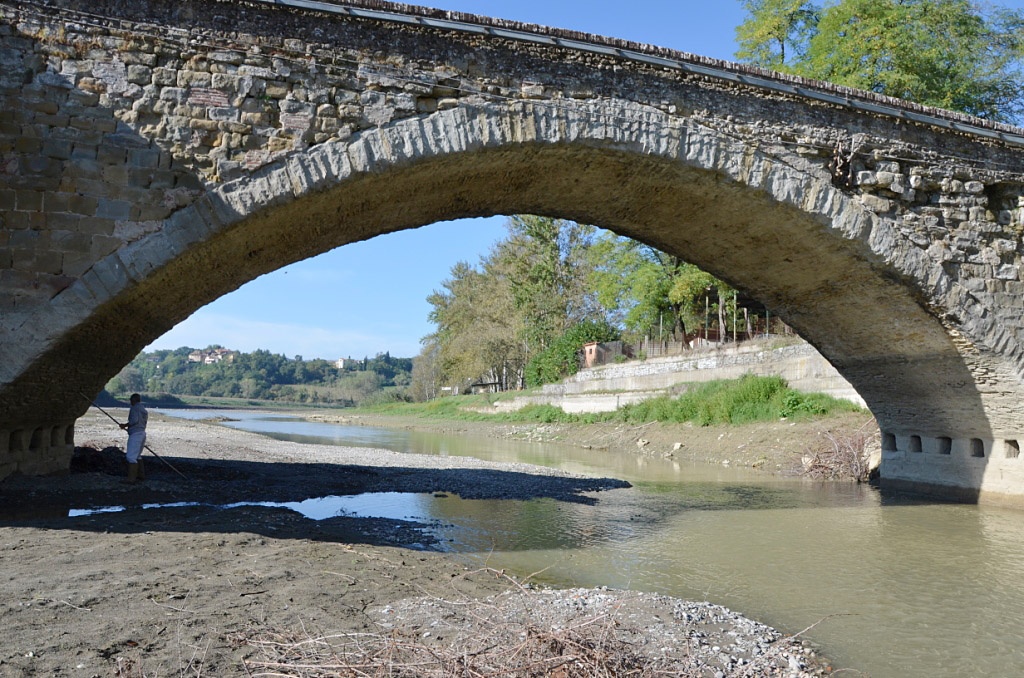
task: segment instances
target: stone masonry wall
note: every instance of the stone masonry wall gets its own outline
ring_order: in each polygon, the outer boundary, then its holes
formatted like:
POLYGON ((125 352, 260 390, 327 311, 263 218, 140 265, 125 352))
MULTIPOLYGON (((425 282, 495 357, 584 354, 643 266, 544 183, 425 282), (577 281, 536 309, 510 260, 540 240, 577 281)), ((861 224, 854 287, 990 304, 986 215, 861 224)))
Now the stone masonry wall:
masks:
POLYGON ((762 376, 781 376, 794 389, 809 393, 823 393, 864 406, 864 401, 849 383, 810 344, 800 343, 774 347, 771 342, 759 341, 697 350, 687 354, 585 368, 559 383, 544 385, 539 395, 495 399, 494 408, 495 412, 514 411, 530 404, 551 404, 570 412, 598 412, 613 411, 623 405, 662 395, 680 393, 690 384, 738 378, 746 374, 762 376))
MULTIPOLYGON (((697 81, 682 74, 658 73, 650 84, 616 74, 627 68, 645 76, 651 67, 627 66, 617 59, 491 40, 485 46, 501 49, 501 69, 483 51, 468 57, 483 41, 472 36, 444 36, 445 45, 427 30, 386 27, 386 37, 358 21, 315 24, 311 16, 237 2, 90 2, 87 15, 61 15, 32 4, 0 5, 5 46, 0 81, 10 103, 0 115, 0 131, 7 140, 0 156, 0 172, 7 178, 0 194, 5 251, 0 266, 0 309, 9 317, 53 297, 108 253, 159 228, 163 220, 214 184, 234 180, 288 155, 405 117, 427 114, 479 97, 551 101, 605 97, 628 81, 637 99, 761 147, 780 149, 802 164, 827 165, 875 213, 898 221, 901 234, 963 284, 960 292, 969 315, 975 302, 1017 335, 1024 325, 1016 304, 1024 292, 1019 263, 1024 212, 1019 158, 996 147, 978 158, 978 149, 949 138, 932 145, 926 132, 918 143, 871 134, 871 118, 836 127, 832 112, 817 105, 800 117, 766 113, 765 105, 777 106, 779 95, 753 97, 723 116, 718 83, 698 83, 708 91, 679 106, 658 81, 697 81), (937 145, 949 149, 942 158, 935 155, 937 145)), ((980 329, 976 318, 966 317, 967 331, 980 329)))
MULTIPOLYGON (((246 0, 0 0, 0 352, 0 463, 26 469, 67 454, 87 398, 144 346, 203 304, 270 270, 346 243, 443 219, 529 211, 605 225, 700 265, 761 300, 818 348, 858 390, 893 435, 1024 437, 1019 401, 1024 391, 1024 155, 1018 130, 834 87, 648 47, 595 38, 604 51, 572 49, 557 40, 588 36, 426 11, 427 16, 470 19, 483 29, 463 31, 301 10, 246 0), (700 70, 629 59, 621 49, 721 70, 722 78, 700 70), (522 42, 487 28, 531 29, 550 40, 522 42), (947 126, 950 121, 1004 134, 995 138, 947 126), (781 86, 760 87, 766 76, 781 86), (832 98, 807 98, 810 89, 832 98)), ((354 5, 420 11, 364 0, 354 5)))
POLYGON ((647 391, 669 389, 680 384, 737 378, 746 374, 765 376, 782 376, 795 390, 824 393, 864 405, 864 401, 847 381, 809 344, 804 343, 782 346, 772 346, 770 342, 752 342, 698 350, 678 356, 651 358, 647 360, 605 365, 582 370, 559 384, 545 386, 542 392, 554 395, 571 395, 597 391, 647 391))

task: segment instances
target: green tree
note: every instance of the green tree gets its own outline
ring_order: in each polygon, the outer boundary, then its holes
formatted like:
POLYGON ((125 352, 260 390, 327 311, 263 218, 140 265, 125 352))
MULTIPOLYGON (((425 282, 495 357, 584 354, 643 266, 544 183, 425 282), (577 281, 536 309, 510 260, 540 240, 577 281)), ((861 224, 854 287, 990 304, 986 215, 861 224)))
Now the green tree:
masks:
POLYGON ((581 351, 584 345, 590 342, 604 342, 617 340, 620 332, 606 322, 586 320, 570 328, 557 339, 546 349, 532 359, 526 368, 526 384, 531 387, 558 381, 577 372, 580 366, 581 351))
POLYGON ((818 20, 818 10, 810 0, 744 0, 742 4, 749 16, 736 30, 738 48, 736 55, 739 60, 766 68, 782 71, 788 70, 790 62, 802 57, 818 20))
POLYGON ((747 62, 930 105, 1001 121, 1018 122, 1024 112, 1024 11, 988 6, 966 0, 841 0, 818 6, 808 2, 786 2, 782 0, 761 0, 744 3, 750 15, 736 31, 740 46, 737 57, 747 62), (779 44, 791 46, 780 50, 779 44))
POLYGON ((520 317, 515 310, 509 278, 501 271, 500 262, 485 262, 481 270, 461 262, 452 269, 451 278, 443 282, 444 290, 433 293, 427 298, 432 307, 429 318, 438 329, 429 339, 438 346, 437 372, 443 385, 461 389, 481 379, 498 382, 505 389, 519 380, 525 360, 525 347, 519 339, 522 332, 520 317))
POLYGON ((621 325, 636 338, 660 334, 664 331, 681 340, 687 331, 683 312, 689 297, 672 294, 678 278, 695 270, 678 258, 636 241, 607 232, 599 237, 590 251, 592 270, 591 277, 598 301, 607 310, 612 321, 621 325))
POLYGON ((411 383, 409 387, 409 395, 416 402, 423 402, 434 398, 440 395, 440 388, 438 368, 439 346, 432 338, 428 337, 421 342, 421 353, 414 359, 411 376, 411 383))
POLYGON ((438 329, 424 342, 437 352, 431 372, 442 385, 461 389, 480 380, 497 384, 500 389, 517 388, 523 384, 523 371, 529 356, 539 353, 571 325, 595 313, 597 307, 587 287, 587 260, 585 255, 595 229, 567 221, 533 216, 516 216, 509 219, 507 237, 495 245, 476 268, 464 262, 456 265, 440 291, 436 291, 427 298, 432 307, 430 319, 438 329))
POLYGON ((516 215, 508 220, 509 237, 497 247, 492 259, 509 279, 514 304, 522 319, 522 336, 531 352, 542 350, 574 323, 578 322, 594 314, 593 296, 587 287, 586 254, 596 229, 570 221, 530 215, 516 215))
POLYGON ((110 380, 106 386, 106 390, 112 394, 130 394, 136 392, 140 392, 145 390, 145 382, 142 371, 132 362, 121 370, 117 376, 110 380))

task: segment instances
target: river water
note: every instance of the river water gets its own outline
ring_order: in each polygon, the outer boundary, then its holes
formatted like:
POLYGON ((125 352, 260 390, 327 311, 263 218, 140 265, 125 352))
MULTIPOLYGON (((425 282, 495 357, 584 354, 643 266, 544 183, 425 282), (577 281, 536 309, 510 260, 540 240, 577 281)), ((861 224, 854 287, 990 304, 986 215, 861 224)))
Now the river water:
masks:
POLYGON ((523 575, 540 572, 535 578, 552 585, 627 588, 719 603, 792 634, 814 625, 805 635, 839 666, 880 678, 912 676, 1024 676, 1024 513, 1006 509, 929 502, 885 496, 870 487, 767 477, 711 465, 686 465, 671 460, 587 450, 566 446, 316 423, 258 412, 172 412, 193 418, 225 415, 237 420, 225 425, 298 442, 386 448, 399 451, 523 462, 628 480, 634 487, 593 494, 596 502, 464 500, 449 496, 386 494, 324 499, 316 508, 323 514, 346 513, 439 522, 432 529, 455 554, 523 575))

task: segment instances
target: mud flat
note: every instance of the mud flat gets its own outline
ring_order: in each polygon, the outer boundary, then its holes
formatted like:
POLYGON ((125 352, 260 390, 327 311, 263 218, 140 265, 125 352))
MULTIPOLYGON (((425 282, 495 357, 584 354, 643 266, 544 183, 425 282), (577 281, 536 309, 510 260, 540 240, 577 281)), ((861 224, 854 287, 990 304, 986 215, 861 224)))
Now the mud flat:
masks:
POLYGON ((601 590, 544 590, 438 551, 415 522, 339 516, 315 522, 287 508, 244 504, 248 502, 290 502, 318 496, 380 492, 447 492, 471 498, 586 500, 625 485, 616 479, 584 477, 532 466, 282 442, 212 424, 150 416, 149 445, 188 479, 146 454, 147 481, 126 486, 113 446, 123 446, 124 438, 102 414, 84 417, 77 429, 78 444, 99 451, 79 457, 74 474, 58 479, 8 478, 0 484, 0 676, 59 676, 440 675, 468 657, 495 675, 589 675, 638 667, 681 675, 791 675, 823 673, 822 662, 797 641, 718 606, 632 592, 601 590), (112 510, 69 516, 69 511, 97 507, 112 510))

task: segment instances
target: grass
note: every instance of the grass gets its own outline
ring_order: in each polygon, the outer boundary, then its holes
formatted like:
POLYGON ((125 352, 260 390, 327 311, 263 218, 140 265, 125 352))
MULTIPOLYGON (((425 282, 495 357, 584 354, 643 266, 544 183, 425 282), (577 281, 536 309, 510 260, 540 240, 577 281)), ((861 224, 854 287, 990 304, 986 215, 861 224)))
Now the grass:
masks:
POLYGON ((747 375, 738 379, 713 381, 695 386, 677 398, 660 397, 623 407, 619 412, 624 421, 632 423, 645 423, 650 421, 673 422, 690 422, 703 426, 726 424, 741 424, 786 419, 805 419, 845 412, 859 412, 863 409, 854 403, 818 393, 804 393, 790 389, 782 377, 762 377, 747 375))
POLYGON ((423 403, 392 403, 358 410, 366 413, 458 420, 478 420, 535 423, 578 423, 623 422, 634 424, 652 422, 679 423, 690 422, 702 426, 725 424, 740 424, 787 419, 806 419, 848 412, 863 412, 859 405, 818 393, 804 393, 791 389, 782 377, 764 377, 747 375, 738 379, 713 381, 694 385, 679 397, 664 396, 625 406, 614 412, 586 414, 570 414, 553 405, 529 405, 515 412, 486 413, 479 410, 491 408, 495 395, 450 396, 423 403))

